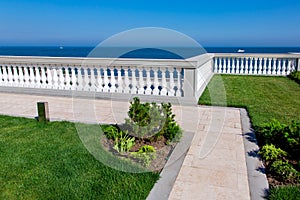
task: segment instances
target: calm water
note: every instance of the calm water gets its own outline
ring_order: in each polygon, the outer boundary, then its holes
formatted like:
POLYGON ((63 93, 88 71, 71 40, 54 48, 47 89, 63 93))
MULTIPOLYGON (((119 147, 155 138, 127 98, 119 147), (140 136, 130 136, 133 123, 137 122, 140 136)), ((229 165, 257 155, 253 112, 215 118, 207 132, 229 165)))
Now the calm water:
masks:
MULTIPOLYGON (((205 53, 203 50, 196 48, 170 48, 166 50, 148 48, 144 49, 126 48, 98 48, 93 51, 94 47, 48 47, 0 47, 0 55, 21 56, 40 56, 63 57, 111 57, 134 58, 158 58, 156 59, 171 58, 175 59, 178 58, 186 58, 205 53)), ((300 52, 300 47, 206 47, 205 50, 210 53, 236 53, 238 49, 244 49, 246 53, 279 53, 300 52)))

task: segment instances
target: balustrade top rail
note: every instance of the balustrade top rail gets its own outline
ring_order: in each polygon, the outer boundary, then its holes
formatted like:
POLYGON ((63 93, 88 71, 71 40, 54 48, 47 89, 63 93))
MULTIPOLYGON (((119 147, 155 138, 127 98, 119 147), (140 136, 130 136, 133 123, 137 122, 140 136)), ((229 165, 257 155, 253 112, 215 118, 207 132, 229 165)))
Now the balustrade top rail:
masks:
POLYGON ((36 64, 47 65, 49 64, 54 65, 72 65, 81 66, 92 65, 125 66, 149 66, 170 67, 195 68, 197 67, 197 61, 190 61, 182 59, 147 59, 125 58, 94 58, 64 57, 48 57, 26 56, 0 56, 0 63, 5 64, 31 64, 38 65, 36 64))
POLYGON ((242 57, 249 57, 266 58, 300 58, 300 53, 289 53, 283 54, 275 53, 277 54, 263 53, 214 53, 214 57, 235 57, 239 58, 242 57))

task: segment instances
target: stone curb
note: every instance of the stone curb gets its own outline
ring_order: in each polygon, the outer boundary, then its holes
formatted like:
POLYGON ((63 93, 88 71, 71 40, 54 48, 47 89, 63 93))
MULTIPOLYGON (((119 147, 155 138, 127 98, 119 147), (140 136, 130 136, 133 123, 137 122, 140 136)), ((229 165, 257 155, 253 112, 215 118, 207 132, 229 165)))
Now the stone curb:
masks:
POLYGON ((241 108, 240 111, 241 120, 243 137, 244 145, 247 170, 249 187, 251 200, 264 200, 267 195, 269 188, 267 178, 265 173, 265 169, 258 153, 259 149, 256 138, 255 133, 251 127, 250 119, 249 118, 246 109, 241 108))

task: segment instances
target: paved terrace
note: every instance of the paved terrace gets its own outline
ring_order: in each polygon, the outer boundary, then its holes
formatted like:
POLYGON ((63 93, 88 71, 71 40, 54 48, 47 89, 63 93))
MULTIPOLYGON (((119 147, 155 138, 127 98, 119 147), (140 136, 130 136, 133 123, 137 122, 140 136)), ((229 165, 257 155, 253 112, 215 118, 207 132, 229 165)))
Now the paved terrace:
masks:
MULTIPOLYGON (((176 115, 178 123, 182 126, 185 131, 189 131, 195 133, 192 143, 187 153, 182 165, 177 177, 169 195, 169 199, 250 199, 250 194, 247 171, 241 124, 240 110, 233 108, 221 108, 201 106, 193 106, 191 107, 174 105, 173 110, 176 115)), ((51 120, 63 120, 87 122, 114 123, 123 122, 127 114, 129 103, 125 102, 104 100, 78 99, 63 97, 57 97, 4 93, 0 93, 0 114, 27 117, 32 118, 37 116, 36 105, 36 101, 47 101, 49 104, 49 111, 51 120)), ((166 198, 160 195, 161 200, 166 198)))

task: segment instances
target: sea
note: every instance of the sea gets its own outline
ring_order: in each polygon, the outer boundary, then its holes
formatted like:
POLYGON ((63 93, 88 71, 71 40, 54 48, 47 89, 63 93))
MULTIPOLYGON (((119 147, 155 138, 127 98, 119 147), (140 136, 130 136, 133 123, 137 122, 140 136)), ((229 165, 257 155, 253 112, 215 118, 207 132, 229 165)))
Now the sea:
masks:
POLYGON ((95 57, 128 58, 136 58, 169 59, 176 59, 187 58, 202 54, 207 52, 210 53, 237 53, 239 49, 244 51, 244 53, 300 53, 300 47, 215 47, 193 48, 184 47, 156 48, 145 48, 123 47, 98 47, 66 46, 67 47, 61 46, 0 46, 0 56, 38 56, 61 57, 95 57))

